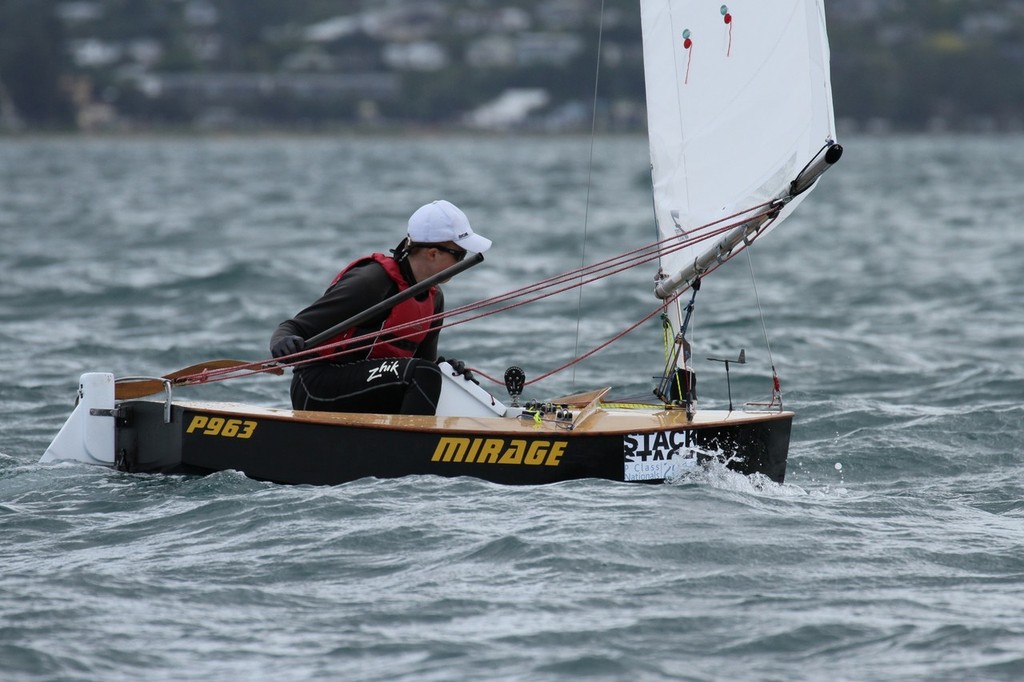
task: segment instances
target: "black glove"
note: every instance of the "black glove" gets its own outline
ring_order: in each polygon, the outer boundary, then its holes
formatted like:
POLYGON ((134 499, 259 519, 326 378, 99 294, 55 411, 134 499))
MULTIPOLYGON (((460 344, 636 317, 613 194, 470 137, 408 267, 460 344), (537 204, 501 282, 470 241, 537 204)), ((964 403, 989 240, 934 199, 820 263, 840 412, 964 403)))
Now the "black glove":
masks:
POLYGON ((474 376, 471 370, 466 367, 465 362, 454 358, 446 358, 442 356, 438 356, 437 363, 447 362, 451 365, 454 375, 459 375, 463 376, 465 380, 471 381, 479 385, 479 381, 474 376))
POLYGON ((281 338, 272 345, 270 349, 273 357, 276 358, 297 353, 305 349, 305 341, 301 336, 295 335, 290 335, 281 338))

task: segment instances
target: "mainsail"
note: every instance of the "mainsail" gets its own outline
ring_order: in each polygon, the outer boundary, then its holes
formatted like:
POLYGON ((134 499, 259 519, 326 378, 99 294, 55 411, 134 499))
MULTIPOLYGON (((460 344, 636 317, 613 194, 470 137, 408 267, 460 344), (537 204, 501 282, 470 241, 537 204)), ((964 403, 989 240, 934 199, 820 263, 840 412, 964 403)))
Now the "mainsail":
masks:
POLYGON ((835 139, 827 40, 823 0, 729 0, 728 4, 706 0, 642 0, 641 8, 649 137, 655 212, 660 237, 673 251, 662 256, 661 267, 666 280, 657 293, 665 298, 726 256, 745 247, 742 231, 758 237, 781 222, 806 194, 789 198, 771 220, 761 217, 753 233, 749 224, 724 244, 722 236, 694 242, 706 225, 724 226, 738 222, 730 217, 785 196, 797 175, 835 139))

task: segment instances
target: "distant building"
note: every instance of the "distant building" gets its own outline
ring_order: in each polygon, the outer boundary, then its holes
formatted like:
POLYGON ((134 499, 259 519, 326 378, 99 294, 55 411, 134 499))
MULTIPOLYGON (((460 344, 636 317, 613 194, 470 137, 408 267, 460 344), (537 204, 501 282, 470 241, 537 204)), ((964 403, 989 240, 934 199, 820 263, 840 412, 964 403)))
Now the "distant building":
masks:
POLYGON ((71 41, 69 48, 72 61, 76 66, 87 69, 112 65, 120 60, 123 54, 122 47, 114 43, 94 38, 71 41))
POLYGON ((198 27, 210 27, 216 25, 219 20, 219 14, 216 6, 207 0, 190 0, 185 4, 183 15, 185 22, 191 26, 198 27))
POLYGON ((61 21, 72 24, 94 21, 101 18, 104 14, 104 7, 98 2, 83 1, 64 2, 57 4, 55 8, 55 14, 61 21))
POLYGON ((306 27, 303 32, 303 37, 306 41, 323 43, 335 41, 360 32, 364 30, 364 18, 360 15, 347 15, 332 18, 306 27))
POLYGON ((465 116, 465 122, 468 126, 482 129, 503 130, 513 128, 525 122, 532 112, 545 106, 550 102, 550 97, 547 91, 542 89, 508 89, 497 98, 472 111, 465 116))
POLYGON ((221 72, 217 73, 180 73, 148 74, 141 88, 149 97, 176 97, 227 104, 249 99, 267 97, 330 98, 339 97, 357 99, 367 98, 386 99, 397 98, 401 82, 396 74, 384 73, 338 74, 302 73, 243 73, 221 72))
POLYGON ((466 49, 464 55, 465 63, 469 66, 477 69, 506 68, 515 66, 517 53, 513 37, 502 35, 489 35, 473 41, 466 49))
POLYGON ((538 66, 542 65, 563 66, 582 52, 583 47, 582 40, 578 35, 567 33, 525 33, 516 37, 516 50, 517 62, 519 66, 538 66))
POLYGON ((465 8, 455 12, 452 18, 452 27, 460 33, 479 35, 513 33, 526 31, 532 28, 533 22, 529 13, 518 7, 479 7, 475 8, 465 8))
POLYGON ((383 56, 384 63, 395 70, 427 71, 434 71, 442 69, 448 65, 448 57, 446 52, 440 44, 430 41, 416 41, 409 43, 389 43, 384 47, 383 56))
POLYGON ((465 51, 465 61, 467 65, 478 69, 541 66, 563 66, 581 53, 583 46, 581 38, 573 34, 528 32, 515 35, 488 35, 472 42, 465 51))

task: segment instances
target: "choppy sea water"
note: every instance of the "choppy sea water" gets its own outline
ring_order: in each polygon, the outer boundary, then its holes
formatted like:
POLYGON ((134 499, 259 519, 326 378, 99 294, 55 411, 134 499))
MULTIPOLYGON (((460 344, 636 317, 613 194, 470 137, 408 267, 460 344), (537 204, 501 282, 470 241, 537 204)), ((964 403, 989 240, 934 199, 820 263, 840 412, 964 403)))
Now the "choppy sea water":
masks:
MULTIPOLYGON (((80 373, 159 374, 214 357, 264 358, 271 329, 319 294, 338 269, 357 255, 394 246, 412 209, 439 196, 462 205, 478 230, 496 241, 486 261, 445 287, 450 307, 499 293, 653 241, 645 140, 633 137, 597 139, 590 171, 588 138, 246 138, 0 139, 0 657, 3 680, 356 679, 1018 680, 1024 677, 1024 324, 1023 137, 901 137, 845 139, 846 156, 785 225, 706 280, 697 301, 693 338, 703 406, 723 406, 728 396, 721 365, 703 359, 747 350, 748 365, 731 370, 736 401, 766 397, 772 360, 781 374, 786 406, 796 411, 787 482, 779 486, 714 468, 659 487, 585 481, 533 488, 503 487, 471 479, 364 480, 336 487, 289 487, 257 482, 231 472, 200 478, 133 475, 69 464, 42 466, 36 462, 69 413, 80 373)), ((588 290, 450 329, 441 348, 495 377, 514 363, 536 377, 610 337, 652 310, 651 273, 642 268, 588 290)), ((606 385, 628 392, 646 391, 661 361, 660 330, 647 325, 576 368, 530 387, 526 397, 539 398, 606 385)), ((288 377, 259 377, 180 391, 190 397, 285 405, 288 377)))

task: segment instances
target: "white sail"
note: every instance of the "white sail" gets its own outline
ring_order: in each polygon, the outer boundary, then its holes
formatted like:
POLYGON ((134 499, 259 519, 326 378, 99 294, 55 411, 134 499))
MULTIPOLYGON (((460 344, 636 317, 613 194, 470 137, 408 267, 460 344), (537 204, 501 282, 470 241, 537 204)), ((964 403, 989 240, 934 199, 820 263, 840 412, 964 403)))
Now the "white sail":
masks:
MULTIPOLYGON (((823 0, 729 0, 727 4, 706 0, 642 0, 641 7, 649 136, 656 221, 662 240, 677 236, 679 245, 701 232, 698 228, 780 197, 804 167, 835 137, 823 0)), ((682 285, 705 267, 693 267, 696 260, 719 249, 719 236, 662 256, 663 274, 677 276, 673 286, 682 285)), ((790 200, 779 216, 757 236, 778 225, 805 195, 790 200)), ((741 240, 732 251, 744 248, 741 240)))

